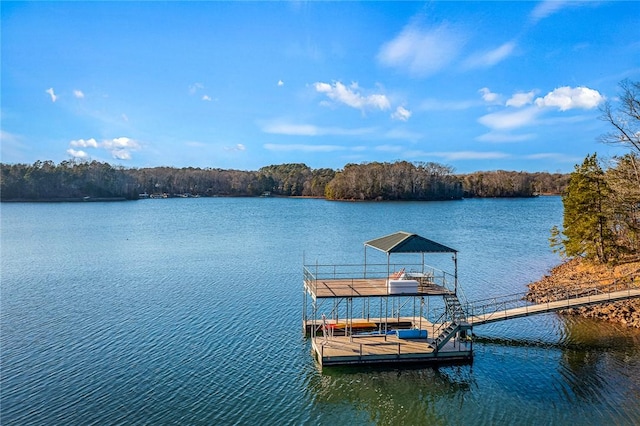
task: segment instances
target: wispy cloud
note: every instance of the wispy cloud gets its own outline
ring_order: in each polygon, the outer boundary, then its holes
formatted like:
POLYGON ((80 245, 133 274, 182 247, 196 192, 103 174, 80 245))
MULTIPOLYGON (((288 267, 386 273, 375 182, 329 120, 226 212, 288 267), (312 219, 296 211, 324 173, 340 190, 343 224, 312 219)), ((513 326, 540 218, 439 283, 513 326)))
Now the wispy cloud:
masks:
POLYGON ((489 128, 501 130, 522 127, 533 124, 540 111, 539 108, 533 107, 515 111, 508 110, 487 114, 479 118, 479 122, 489 128))
POLYGON ((51 101, 55 103, 58 98, 58 97, 55 93, 53 88, 48 88, 50 89, 45 90, 45 93, 49 94, 51 99, 51 101))
POLYGON ((344 146, 334 145, 324 145, 302 144, 273 144, 269 143, 262 146, 267 150, 271 151, 288 152, 296 151, 301 152, 328 152, 343 151, 348 149, 344 146))
POLYGON ((534 90, 529 92, 520 92, 513 94, 511 98, 507 100, 505 105, 514 107, 519 108, 523 106, 528 105, 532 103, 536 93, 534 90))
POLYGON ((365 127, 367 128, 360 128, 348 129, 337 127, 322 127, 311 124, 299 124, 280 121, 276 121, 264 124, 262 127, 262 131, 266 133, 296 136, 318 136, 327 135, 350 136, 356 136, 374 133, 376 128, 365 127))
POLYGON ((362 111, 369 109, 374 109, 385 110, 390 108, 390 102, 384 94, 374 93, 366 95, 361 93, 361 89, 356 82, 352 83, 349 87, 340 82, 327 83, 321 82, 317 82, 312 85, 318 93, 323 93, 330 99, 334 101, 362 111))
POLYGON ((491 91, 491 90, 486 87, 482 88, 477 92, 482 93, 482 97, 485 102, 490 103, 494 103, 499 102, 500 98, 500 95, 491 91))
POLYGON ((197 93, 200 90, 204 89, 204 85, 201 83, 195 82, 197 83, 190 84, 188 88, 189 94, 193 95, 197 93))
POLYGON ((553 0, 544 0, 536 5, 530 14, 530 20, 534 22, 534 23, 539 21, 550 16, 568 5, 569 1, 553 0))
POLYGON ((476 140, 483 142, 496 143, 506 143, 521 142, 533 139, 537 136, 533 133, 519 134, 515 134, 496 132, 489 132, 476 138, 476 140))
POLYGON ((396 120, 404 121, 404 122, 408 121, 412 114, 412 112, 402 106, 398 106, 395 111, 395 112, 391 114, 391 117, 396 120))
POLYGON ((280 87, 284 86, 284 84, 283 80, 279 80, 277 83, 277 86, 280 87))
POLYGON ((531 154, 523 156, 525 159, 536 160, 545 160, 550 159, 562 162, 565 162, 575 164, 583 159, 579 156, 572 156, 564 154, 558 153, 538 153, 536 154, 531 154))
POLYGON ((516 44, 514 41, 509 41, 494 49, 477 53, 473 55, 465 61, 464 66, 469 69, 480 68, 488 68, 497 64, 510 56, 514 51, 516 44))
POLYGON ((73 91, 74 97, 78 98, 76 99, 81 99, 85 97, 84 93, 80 90, 77 90, 77 89, 73 91))
POLYGON ((393 39, 383 44, 378 53, 377 59, 382 65, 402 70, 413 76, 424 77, 437 73, 453 61, 458 55, 465 43, 464 39, 459 32, 454 30, 445 24, 432 28, 421 28, 415 24, 409 24, 393 39))
POLYGON ((243 144, 239 143, 237 144, 232 146, 228 146, 224 147, 224 150, 227 151, 232 151, 239 152, 246 151, 246 146, 243 144))

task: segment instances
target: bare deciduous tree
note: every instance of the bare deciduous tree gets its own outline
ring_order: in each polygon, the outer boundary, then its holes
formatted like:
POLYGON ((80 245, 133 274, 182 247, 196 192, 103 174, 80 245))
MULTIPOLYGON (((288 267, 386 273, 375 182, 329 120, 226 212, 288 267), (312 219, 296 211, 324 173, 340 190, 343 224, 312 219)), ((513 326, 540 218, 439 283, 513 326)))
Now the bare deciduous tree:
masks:
POLYGON ((602 112, 601 119, 611 124, 615 130, 605 134, 600 137, 601 142, 609 144, 618 144, 630 147, 635 152, 640 153, 640 82, 633 82, 627 79, 622 81, 619 85, 621 89, 618 105, 614 108, 608 100, 601 109, 602 112))

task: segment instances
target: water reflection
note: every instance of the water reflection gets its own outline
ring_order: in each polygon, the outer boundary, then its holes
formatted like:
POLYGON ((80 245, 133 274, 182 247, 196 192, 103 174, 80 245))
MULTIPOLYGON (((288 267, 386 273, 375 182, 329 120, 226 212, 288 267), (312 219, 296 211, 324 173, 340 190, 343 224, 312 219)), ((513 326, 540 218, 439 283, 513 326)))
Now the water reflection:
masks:
POLYGON ((446 414, 456 407, 463 408, 464 397, 473 387, 473 377, 470 365, 420 368, 416 367, 389 368, 379 367, 344 367, 326 368, 319 374, 314 374, 309 380, 309 385, 315 398, 315 407, 319 410, 331 411, 332 406, 352 406, 360 414, 360 418, 375 424, 447 424, 446 414), (441 404, 446 404, 447 408, 443 409, 441 404))
POLYGON ((558 370, 565 380, 570 396, 579 400, 595 404, 599 404, 608 399, 618 402, 632 398, 631 401, 640 399, 640 331, 620 325, 582 318, 568 317, 564 319, 566 326, 566 339, 561 343, 565 346, 558 370))

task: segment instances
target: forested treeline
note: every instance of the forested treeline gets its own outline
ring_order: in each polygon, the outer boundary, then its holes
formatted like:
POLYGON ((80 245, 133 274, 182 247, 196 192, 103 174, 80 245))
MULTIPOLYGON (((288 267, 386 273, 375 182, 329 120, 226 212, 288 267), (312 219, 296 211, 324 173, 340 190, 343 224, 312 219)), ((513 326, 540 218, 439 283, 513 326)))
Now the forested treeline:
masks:
POLYGON ((114 198, 137 199, 140 194, 163 194, 167 196, 259 196, 266 193, 276 196, 301 196, 324 197, 334 200, 441 200, 468 197, 527 197, 542 193, 560 194, 566 186, 569 175, 556 174, 497 171, 455 175, 451 167, 435 163, 410 162, 347 164, 342 170, 336 171, 327 168, 313 169, 302 163, 297 163, 267 166, 255 171, 215 169, 159 167, 149 168, 126 168, 96 161, 66 161, 56 164, 51 161, 38 161, 33 164, 1 164, 0 199, 5 200, 58 200, 90 198, 114 198))
POLYGON ((1 170, 0 195, 2 200, 39 200, 80 199, 84 197, 136 199, 138 195, 136 182, 126 169, 95 161, 91 162, 64 161, 57 165, 51 161, 36 161, 33 165, 21 164, 10 165, 0 164, 1 170))
POLYGON ((497 170, 499 171, 477 172, 460 176, 463 183, 464 193, 464 197, 468 198, 479 197, 528 197, 543 194, 549 194, 558 195, 563 193, 568 184, 570 175, 568 174, 540 172, 532 173, 497 170))
POLYGON ((326 198, 336 200, 352 199, 357 200, 432 200, 461 199, 463 195, 462 181, 454 175, 452 168, 434 163, 411 163, 404 161, 399 161, 394 163, 383 163, 375 162, 363 164, 348 164, 328 183, 325 193, 326 198))

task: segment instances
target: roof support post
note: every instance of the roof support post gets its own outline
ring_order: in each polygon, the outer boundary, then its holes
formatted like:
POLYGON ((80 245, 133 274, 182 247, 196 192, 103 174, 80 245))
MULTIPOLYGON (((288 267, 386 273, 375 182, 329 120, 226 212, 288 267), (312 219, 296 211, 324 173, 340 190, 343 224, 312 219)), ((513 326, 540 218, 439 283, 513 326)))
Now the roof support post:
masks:
POLYGON ((454 252, 453 256, 454 264, 454 293, 457 297, 458 276, 457 254, 457 252, 454 252))

